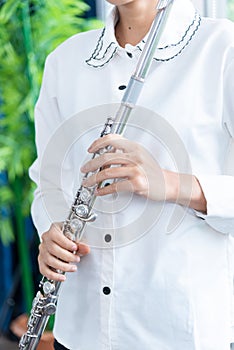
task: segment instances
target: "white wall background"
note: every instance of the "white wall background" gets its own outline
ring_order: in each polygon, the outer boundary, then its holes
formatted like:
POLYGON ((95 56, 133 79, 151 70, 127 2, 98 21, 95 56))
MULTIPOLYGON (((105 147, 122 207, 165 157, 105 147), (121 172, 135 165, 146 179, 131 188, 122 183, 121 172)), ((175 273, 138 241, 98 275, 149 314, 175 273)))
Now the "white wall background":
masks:
POLYGON ((227 0, 192 0, 195 5, 199 10, 202 15, 217 18, 222 17, 226 17, 227 15, 227 0))

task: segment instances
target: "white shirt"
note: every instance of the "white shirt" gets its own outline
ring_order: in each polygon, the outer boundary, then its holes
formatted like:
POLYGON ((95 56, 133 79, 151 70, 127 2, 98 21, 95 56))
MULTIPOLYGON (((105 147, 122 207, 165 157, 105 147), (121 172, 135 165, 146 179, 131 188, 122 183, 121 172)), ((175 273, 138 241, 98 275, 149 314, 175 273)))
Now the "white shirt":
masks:
MULTIPOLYGON (((171 203, 156 203, 134 195, 124 194, 98 199, 95 207, 99 214, 96 222, 87 225, 83 240, 92 246, 91 253, 81 259, 77 273, 68 274, 60 292, 54 334, 58 341, 68 348, 74 350, 130 350, 228 350, 232 335, 233 311, 234 159, 234 101, 232 96, 234 89, 234 25, 229 21, 200 18, 189 0, 176 0, 140 98, 124 135, 141 143, 150 151, 162 168, 195 174, 200 182, 207 200, 207 216, 171 203)), ((81 180, 79 169, 87 157, 87 147, 98 137, 107 117, 115 111, 138 60, 144 41, 135 47, 128 45, 124 48, 119 47, 114 36, 115 9, 108 19, 104 30, 97 30, 75 35, 61 45, 47 58, 41 92, 35 111, 38 158, 30 169, 30 176, 37 184, 32 210, 34 222, 40 235, 47 230, 52 222, 65 220, 81 180)))

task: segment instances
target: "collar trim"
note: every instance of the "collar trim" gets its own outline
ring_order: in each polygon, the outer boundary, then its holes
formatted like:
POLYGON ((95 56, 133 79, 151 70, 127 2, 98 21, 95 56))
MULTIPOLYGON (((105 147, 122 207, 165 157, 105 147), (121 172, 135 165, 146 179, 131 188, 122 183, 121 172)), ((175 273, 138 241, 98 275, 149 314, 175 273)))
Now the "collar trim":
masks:
POLYGON ((103 49, 105 32, 106 32, 106 27, 104 27, 99 38, 96 46, 91 56, 85 62, 90 66, 97 68, 103 67, 105 65, 113 58, 118 48, 115 42, 113 41, 109 43, 105 50, 103 49))
MULTIPOLYGON (((115 16, 115 13, 112 13, 112 19, 111 28, 108 28, 108 24, 103 29, 98 40, 95 48, 93 52, 89 58, 85 61, 87 65, 96 68, 100 68, 104 66, 110 62, 115 55, 118 49, 124 50, 119 45, 116 40, 114 34, 114 25, 113 20, 115 16)), ((167 44, 156 49, 154 56, 154 61, 160 61, 165 62, 174 59, 182 53, 192 40, 199 28, 201 23, 201 17, 194 9, 194 14, 192 18, 190 23, 186 26, 185 30, 176 43, 167 44)), ((135 47, 140 51, 144 50, 143 49, 146 41, 146 37, 135 47)), ((169 29, 172 30, 172 28, 169 29)))
MULTIPOLYGON (((201 17, 200 15, 196 13, 193 21, 186 31, 185 33, 179 42, 175 44, 165 45, 167 46, 157 48, 156 53, 153 58, 156 61, 166 62, 171 60, 175 58, 180 55, 189 44, 195 35, 199 28, 201 24, 201 17), (168 57, 163 58, 159 56, 163 56, 159 50, 166 50, 170 51, 168 50, 176 47, 179 50, 175 51, 173 55, 168 57), (195 25, 195 27, 191 32, 191 30, 195 25)), ((139 50, 142 51, 142 47, 138 46, 139 50)), ((172 55, 173 51, 174 50, 170 50, 172 55)), ((145 44, 145 40, 141 41, 145 44)))

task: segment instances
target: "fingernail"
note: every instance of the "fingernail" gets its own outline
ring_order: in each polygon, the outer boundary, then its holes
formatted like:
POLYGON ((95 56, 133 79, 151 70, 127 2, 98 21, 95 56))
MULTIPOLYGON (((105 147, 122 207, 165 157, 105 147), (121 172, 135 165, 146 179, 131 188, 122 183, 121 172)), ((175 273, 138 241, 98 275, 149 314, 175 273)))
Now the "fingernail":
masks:
POLYGON ((72 265, 71 268, 72 271, 77 271, 77 266, 76 265, 72 265))
POLYGON ((80 260, 80 256, 77 255, 76 257, 76 261, 79 262, 80 262, 81 258, 80 260))
POLYGON ((60 277, 60 281, 65 281, 66 279, 65 275, 61 275, 60 277))
POLYGON ((72 245, 72 251, 76 251, 77 249, 77 245, 72 245))

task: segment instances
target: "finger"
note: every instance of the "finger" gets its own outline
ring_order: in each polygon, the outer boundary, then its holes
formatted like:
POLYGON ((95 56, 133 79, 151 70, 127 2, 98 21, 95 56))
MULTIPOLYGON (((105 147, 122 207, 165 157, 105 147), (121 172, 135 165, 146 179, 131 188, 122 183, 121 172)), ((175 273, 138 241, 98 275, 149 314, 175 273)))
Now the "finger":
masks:
POLYGON ((55 271, 51 270, 51 268, 44 263, 39 263, 39 269, 41 274, 47 278, 54 281, 60 281, 62 282, 66 280, 66 276, 62 274, 55 271))
MULTIPOLYGON (((79 256, 63 248, 56 244, 57 243, 52 242, 52 243, 46 246, 46 249, 50 255, 56 256, 58 258, 68 263, 73 262, 78 262, 80 261, 79 256)), ((77 246, 75 251, 77 251, 77 246)), ((43 253, 43 250, 42 251, 43 253)))
POLYGON ((132 182, 128 180, 125 180, 121 181, 115 182, 109 185, 102 188, 98 188, 96 191, 96 195, 99 196, 103 196, 109 194, 117 193, 122 192, 135 192, 134 189, 132 182))
POLYGON ((102 182, 106 180, 115 179, 117 179, 129 177, 133 175, 133 171, 132 167, 110 167, 112 168, 107 168, 102 170, 96 174, 93 174, 83 181, 83 185, 87 187, 91 187, 102 182))
MULTIPOLYGON (((65 262, 50 254, 49 253, 48 251, 44 252, 43 253, 43 249, 40 249, 40 253, 38 257, 38 260, 40 271, 44 276, 48 277, 50 273, 50 278, 52 278, 51 273, 52 270, 53 272, 53 278, 55 278, 54 273, 58 274, 60 273, 55 270, 59 270, 65 272, 73 272, 77 270, 77 266, 71 263, 69 263, 65 262)), ((78 255, 77 257, 77 261, 80 261, 80 257, 78 255)))
POLYGON ((96 153, 97 152, 101 149, 110 146, 116 149, 121 150, 124 152, 130 152, 134 150, 137 144, 124 138, 120 135, 116 134, 109 134, 93 142, 93 144, 89 147, 88 152, 92 153, 96 153))
POLYGON ((65 262, 59 259, 58 258, 51 255, 48 255, 44 262, 45 264, 51 268, 56 270, 60 270, 64 272, 73 272, 77 270, 77 266, 73 264, 65 262))
POLYGON ((132 162, 132 158, 131 154, 127 153, 106 153, 91 160, 90 160, 81 167, 81 171, 84 173, 93 172, 101 168, 113 165, 122 165, 124 166, 132 162))
POLYGON ((44 233, 41 238, 42 238, 42 242, 45 242, 49 246, 51 241, 52 241, 64 249, 65 249, 72 252, 77 250, 77 246, 76 243, 75 243, 66 237, 62 232, 61 228, 58 226, 54 224, 53 224, 50 229, 50 230, 44 233))

